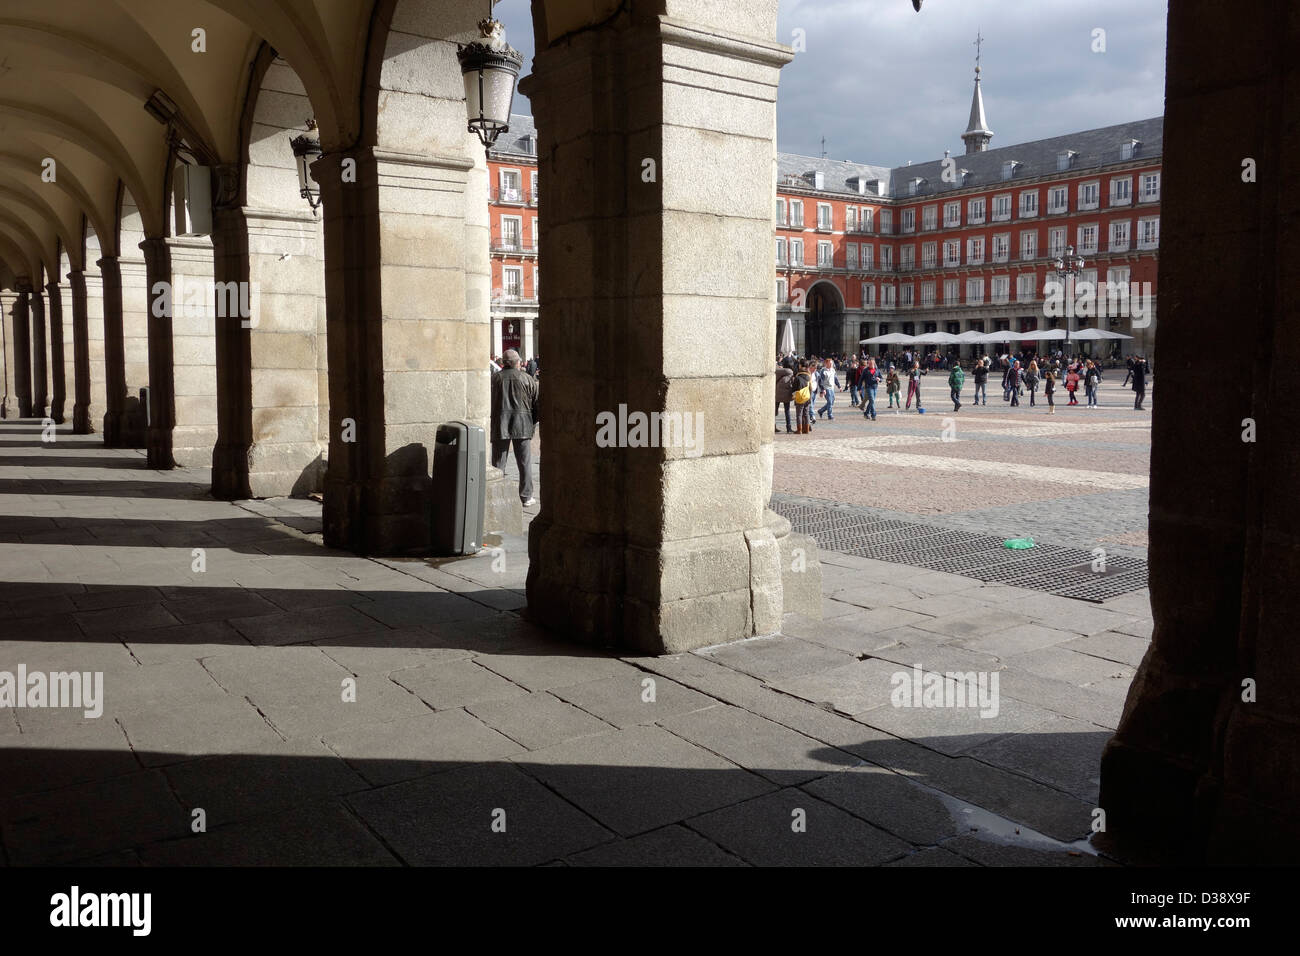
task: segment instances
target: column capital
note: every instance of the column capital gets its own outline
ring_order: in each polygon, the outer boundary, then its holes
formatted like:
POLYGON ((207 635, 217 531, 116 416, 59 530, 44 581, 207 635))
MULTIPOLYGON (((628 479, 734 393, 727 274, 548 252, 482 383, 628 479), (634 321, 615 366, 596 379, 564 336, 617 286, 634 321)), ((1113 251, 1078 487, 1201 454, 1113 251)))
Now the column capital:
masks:
POLYGON ((14 284, 14 291, 20 294, 25 295, 33 291, 33 286, 29 277, 18 277, 14 284))

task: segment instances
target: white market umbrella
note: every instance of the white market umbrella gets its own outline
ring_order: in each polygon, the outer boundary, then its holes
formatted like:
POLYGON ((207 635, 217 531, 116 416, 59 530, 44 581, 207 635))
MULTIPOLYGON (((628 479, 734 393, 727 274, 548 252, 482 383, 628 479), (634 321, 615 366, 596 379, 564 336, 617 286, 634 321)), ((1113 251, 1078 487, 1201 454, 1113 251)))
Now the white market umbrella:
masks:
POLYGON ((1068 339, 1068 333, 1063 329, 1049 329, 1051 330, 1035 331, 1019 334, 1021 339, 1058 341, 1068 339))
POLYGON ((1070 339, 1077 341, 1091 341, 1121 339, 1128 339, 1133 337, 1121 333, 1111 332, 1107 330, 1093 329, 1083 329, 1071 334, 1070 339))
POLYGON ((907 335, 900 333, 888 333, 890 334, 881 335, 860 340, 860 344, 897 344, 910 343, 914 341, 916 337, 907 335))
POLYGON ((956 340, 963 342, 979 342, 983 340, 984 333, 974 330, 970 330, 956 335, 956 340))
POLYGON ((956 335, 944 332, 934 332, 924 334, 916 337, 913 341, 923 344, 950 344, 957 343, 961 341, 956 335))
POLYGON ((779 350, 782 355, 787 355, 795 352, 795 339, 793 330, 792 319, 787 318, 782 332, 779 350))

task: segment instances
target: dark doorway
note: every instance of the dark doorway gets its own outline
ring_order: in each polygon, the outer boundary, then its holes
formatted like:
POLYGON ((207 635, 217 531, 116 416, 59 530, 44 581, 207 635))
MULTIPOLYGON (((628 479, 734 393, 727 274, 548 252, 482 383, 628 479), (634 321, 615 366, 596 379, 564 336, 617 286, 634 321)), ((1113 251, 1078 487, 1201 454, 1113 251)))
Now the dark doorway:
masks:
POLYGON ((808 298, 808 311, 805 329, 805 354, 823 356, 844 352, 843 333, 843 302, 835 288, 819 283, 811 289, 808 298))

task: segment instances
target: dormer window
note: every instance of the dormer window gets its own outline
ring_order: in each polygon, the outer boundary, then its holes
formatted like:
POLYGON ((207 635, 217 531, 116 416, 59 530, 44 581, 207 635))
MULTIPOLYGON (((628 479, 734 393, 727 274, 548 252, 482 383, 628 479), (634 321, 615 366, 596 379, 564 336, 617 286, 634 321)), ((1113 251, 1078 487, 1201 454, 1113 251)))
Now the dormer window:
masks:
POLYGON ((1121 149, 1121 158, 1124 160, 1131 160, 1137 157, 1141 144, 1139 140, 1130 140, 1122 144, 1121 149))
POLYGON ((923 178, 915 178, 909 181, 909 195, 917 195, 920 190, 924 180, 923 178))
POLYGON ((1003 162, 1002 171, 1002 179, 1007 180, 1013 178, 1017 170, 1022 165, 1019 161, 1011 160, 1003 162))
POLYGON ((812 175, 812 179, 815 190, 824 190, 825 186, 824 177, 824 173, 820 171, 815 171, 812 175))
POLYGON ((959 172, 961 184, 964 185, 970 181, 973 175, 971 171, 967 169, 961 169, 959 172))
POLYGON ((1073 167, 1074 160, 1077 155, 1076 151, 1070 150, 1066 150, 1059 153, 1057 159, 1057 167, 1058 171, 1064 171, 1073 167))

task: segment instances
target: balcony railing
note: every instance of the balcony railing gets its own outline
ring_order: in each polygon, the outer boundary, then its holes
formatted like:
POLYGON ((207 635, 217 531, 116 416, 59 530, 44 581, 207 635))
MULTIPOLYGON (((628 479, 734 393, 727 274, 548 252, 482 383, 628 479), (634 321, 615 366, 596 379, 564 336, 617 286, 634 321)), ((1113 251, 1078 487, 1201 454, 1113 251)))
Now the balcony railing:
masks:
POLYGON ((494 187, 491 191, 491 198, 493 202, 501 204, 522 206, 527 205, 537 205, 539 190, 527 190, 522 188, 494 187))
POLYGON ((491 252, 499 254, 510 254, 528 256, 538 254, 538 247, 535 239, 524 239, 507 236, 494 235, 491 240, 491 252))

